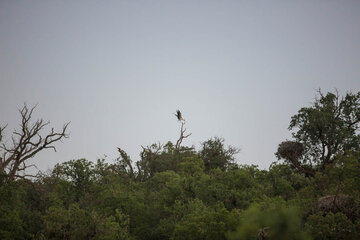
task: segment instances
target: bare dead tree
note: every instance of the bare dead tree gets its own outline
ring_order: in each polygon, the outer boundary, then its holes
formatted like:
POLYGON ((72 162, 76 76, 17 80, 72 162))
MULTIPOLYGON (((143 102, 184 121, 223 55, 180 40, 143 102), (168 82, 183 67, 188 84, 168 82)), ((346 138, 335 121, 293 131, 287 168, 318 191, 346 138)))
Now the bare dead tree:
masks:
POLYGON ((2 141, 3 139, 3 132, 6 126, 0 128, 0 172, 6 172, 9 182, 16 178, 35 177, 32 175, 19 175, 19 173, 30 167, 34 167, 34 165, 28 165, 28 160, 34 157, 39 152, 45 149, 52 149, 56 151, 54 144, 55 142, 60 141, 64 138, 68 138, 69 134, 65 132, 70 122, 64 124, 61 131, 57 132, 52 127, 50 132, 45 135, 41 135, 41 131, 51 122, 40 119, 34 123, 31 123, 32 114, 36 106, 29 109, 25 103, 23 108, 18 110, 21 116, 20 130, 15 129, 11 137, 11 144, 2 141))
POLYGON ((185 122, 186 121, 181 121, 180 137, 179 138, 176 143, 175 148, 178 152, 179 151, 181 143, 182 143, 183 139, 184 139, 190 136, 193 133, 186 134, 185 136, 186 128, 184 128, 185 122))

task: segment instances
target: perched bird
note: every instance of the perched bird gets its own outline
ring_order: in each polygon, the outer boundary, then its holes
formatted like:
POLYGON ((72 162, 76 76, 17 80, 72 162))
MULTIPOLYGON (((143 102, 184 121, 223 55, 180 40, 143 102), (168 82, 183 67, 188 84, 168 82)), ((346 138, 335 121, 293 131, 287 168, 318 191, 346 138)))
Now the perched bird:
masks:
POLYGON ((186 120, 182 118, 182 115, 179 109, 178 111, 177 109, 176 114, 173 114, 177 117, 178 121, 184 121, 186 120))

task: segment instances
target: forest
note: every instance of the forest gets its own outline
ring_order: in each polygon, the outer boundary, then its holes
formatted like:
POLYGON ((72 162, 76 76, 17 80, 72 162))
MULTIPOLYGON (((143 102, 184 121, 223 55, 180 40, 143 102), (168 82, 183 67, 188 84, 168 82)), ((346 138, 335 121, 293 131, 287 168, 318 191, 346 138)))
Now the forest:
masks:
POLYGON ((185 121, 180 119, 180 136, 177 142, 158 143, 141 147, 140 160, 135 163, 120 145, 118 149, 119 156, 114 160, 98 159, 96 163, 85 159, 75 159, 58 164, 48 173, 29 174, 25 170, 31 166, 29 159, 36 163, 37 152, 55 148, 58 141, 66 140, 70 126, 67 122, 60 131, 52 129, 46 134, 40 132, 49 122, 31 119, 34 109, 25 105, 20 111, 20 128, 10 133, 4 122, 0 125, 0 156, 0 239, 128 239, 132 240, 141 239, 153 240, 158 239, 214 239, 244 240, 251 239, 291 239, 295 240, 316 239, 360 239, 360 93, 347 92, 343 97, 337 91, 324 93, 319 90, 313 103, 298 110, 289 123, 292 139, 285 139, 279 144, 275 153, 278 160, 272 163, 266 171, 255 165, 244 165, 236 161, 236 154, 240 151, 236 147, 228 146, 222 137, 213 137, 203 141, 199 149, 182 145, 182 140, 190 136, 185 129, 185 121))

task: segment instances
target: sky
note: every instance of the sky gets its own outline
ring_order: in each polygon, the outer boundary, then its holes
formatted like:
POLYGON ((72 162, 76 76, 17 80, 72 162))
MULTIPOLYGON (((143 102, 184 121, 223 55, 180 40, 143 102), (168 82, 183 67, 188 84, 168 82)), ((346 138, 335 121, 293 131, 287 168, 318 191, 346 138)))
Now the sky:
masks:
POLYGON ((118 156, 117 147, 124 149, 134 161, 140 160, 141 147, 157 142, 164 144, 168 141, 176 142, 180 132, 180 124, 173 114, 178 108, 182 111, 190 137, 183 141, 183 145, 199 147, 201 143, 215 136, 225 138, 225 144, 240 148, 240 153, 236 157, 238 164, 254 164, 266 170, 276 158, 274 154, 280 142, 291 138, 291 133, 288 129, 291 117, 302 107, 311 106, 319 87, 324 92, 337 90, 342 94, 360 91, 360 1, 156 1, 10 1, 0 0, 0 125, 8 124, 4 137, 9 141, 12 132, 20 122, 18 110, 25 103, 29 106, 37 105, 33 117, 34 121, 39 118, 50 121, 50 126, 60 130, 64 123, 71 121, 69 127, 70 137, 57 145, 57 153, 50 149, 39 153, 33 160, 40 170, 45 171, 58 163, 81 158, 94 161, 105 156, 110 163, 118 156))

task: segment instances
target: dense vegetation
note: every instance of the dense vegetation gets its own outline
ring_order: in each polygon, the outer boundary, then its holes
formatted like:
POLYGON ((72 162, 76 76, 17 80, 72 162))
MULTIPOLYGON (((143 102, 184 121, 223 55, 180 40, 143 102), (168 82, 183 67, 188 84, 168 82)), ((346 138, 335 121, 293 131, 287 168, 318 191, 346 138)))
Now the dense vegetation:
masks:
POLYGON ((119 158, 110 163, 100 158, 95 164, 85 159, 73 160, 56 165, 51 173, 39 175, 35 178, 10 177, 7 170, 3 169, 0 178, 0 239, 217 239, 360 239, 360 138, 358 126, 360 121, 360 93, 355 94, 349 93, 341 99, 336 92, 323 95, 319 90, 319 97, 312 106, 302 108, 291 120, 289 129, 293 131, 293 139, 280 143, 277 154, 279 161, 272 164, 268 170, 260 170, 257 166, 239 165, 235 162, 236 148, 226 146, 222 138, 213 138, 204 142, 199 150, 170 143, 164 145, 156 144, 142 148, 140 161, 133 163, 125 151, 119 148, 119 158))

